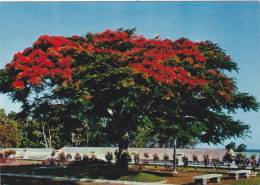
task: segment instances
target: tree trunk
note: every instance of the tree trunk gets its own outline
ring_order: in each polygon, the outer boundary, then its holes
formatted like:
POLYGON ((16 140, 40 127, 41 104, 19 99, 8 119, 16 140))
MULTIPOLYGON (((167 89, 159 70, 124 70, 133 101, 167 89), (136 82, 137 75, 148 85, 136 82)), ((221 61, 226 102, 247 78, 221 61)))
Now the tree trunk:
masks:
POLYGON ((121 138, 118 145, 119 152, 118 155, 117 163, 118 167, 125 171, 128 171, 128 165, 129 155, 127 151, 128 147, 128 140, 127 140, 123 138, 121 138))
POLYGON ((177 174, 176 165, 176 161, 177 159, 176 154, 176 150, 177 140, 175 137, 174 141, 174 145, 173 158, 173 174, 177 174))
POLYGON ((48 130, 49 134, 49 148, 52 148, 52 139, 51 130, 50 129, 48 130))
POLYGON ((43 123, 42 128, 42 132, 44 139, 45 148, 49 148, 48 147, 47 137, 45 131, 45 127, 43 123))

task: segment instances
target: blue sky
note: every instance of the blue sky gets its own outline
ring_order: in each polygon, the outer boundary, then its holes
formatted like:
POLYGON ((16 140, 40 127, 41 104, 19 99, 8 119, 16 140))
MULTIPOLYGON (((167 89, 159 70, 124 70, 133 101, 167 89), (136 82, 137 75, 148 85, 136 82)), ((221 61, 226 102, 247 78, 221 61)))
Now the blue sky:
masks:
MULTIPOLYGON (((260 87, 259 83, 260 61, 260 2, 86 2, 60 3, 56 2, 40 3, 8 3, 0 2, 0 69, 9 61, 10 61, 15 53, 29 46, 42 34, 59 35, 83 35, 89 32, 97 32, 102 31, 108 28, 115 29, 122 27, 127 28, 136 28, 138 33, 142 34, 147 37, 153 37, 160 34, 162 38, 167 38, 176 39, 180 37, 186 37, 192 40, 211 40, 219 44, 238 64, 240 69, 238 73, 232 74, 237 80, 240 91, 248 92, 255 96, 260 102, 260 87)), ((244 143, 248 145, 248 148, 260 148, 259 140, 260 126, 260 112, 244 113, 240 110, 235 117, 250 124, 251 128, 251 137, 244 140, 239 139, 235 140, 238 143, 244 143)), ((7 112, 19 110, 19 104, 14 104, 4 95, 0 95, 0 107, 5 108, 7 112)), ((200 147, 208 147, 208 145, 200 145, 200 147)))

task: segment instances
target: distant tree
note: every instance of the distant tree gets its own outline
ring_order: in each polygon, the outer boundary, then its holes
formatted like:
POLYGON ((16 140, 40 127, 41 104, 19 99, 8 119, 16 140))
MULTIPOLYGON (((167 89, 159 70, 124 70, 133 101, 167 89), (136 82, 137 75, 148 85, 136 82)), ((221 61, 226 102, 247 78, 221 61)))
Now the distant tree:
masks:
POLYGON ((234 151, 239 152, 245 152, 247 148, 247 145, 243 144, 239 144, 241 145, 237 146, 236 150, 234 151))
POLYGON ((224 147, 228 150, 232 150, 231 149, 235 152, 245 152, 247 147, 245 144, 241 144, 237 146, 236 147, 236 143, 234 142, 232 142, 228 144, 224 147))
POLYGON ((234 152, 236 149, 236 143, 234 142, 232 142, 228 144, 224 147, 228 150, 232 149, 234 152))
POLYGON ((20 141, 20 137, 18 128, 17 127, 17 123, 13 120, 8 117, 5 112, 4 109, 0 109, 0 147, 1 149, 4 148, 14 147, 18 145, 20 141))

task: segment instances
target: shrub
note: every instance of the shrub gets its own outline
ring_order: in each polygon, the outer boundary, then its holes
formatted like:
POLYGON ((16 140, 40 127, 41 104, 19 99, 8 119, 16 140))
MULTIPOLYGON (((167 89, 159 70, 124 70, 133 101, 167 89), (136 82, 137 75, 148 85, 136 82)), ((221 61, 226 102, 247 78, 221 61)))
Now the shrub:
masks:
POLYGON ((250 162, 253 170, 255 170, 257 163, 256 159, 256 155, 251 155, 251 157, 249 158, 251 158, 250 162))
POLYGON ((149 154, 145 152, 144 155, 144 156, 147 160, 149 158, 149 154))
POLYGON ((154 154, 153 155, 153 160, 155 161, 159 161, 159 157, 157 153, 156 153, 154 154))
POLYGON ((184 155, 182 158, 182 160, 184 167, 187 167, 188 165, 188 157, 184 155))
POLYGON ((72 156, 69 152, 66 156, 66 160, 68 160, 72 159, 72 156))
POLYGON ((89 162, 89 156, 86 154, 84 154, 83 157, 83 161, 85 162, 89 162))
POLYGON ((164 161, 168 161, 169 159, 169 155, 165 153, 163 157, 164 161))
POLYGON ((90 161, 95 162, 97 161, 97 158, 95 154, 92 154, 90 157, 90 161))
POLYGON ((237 153, 235 159, 235 164, 240 167, 245 168, 250 164, 250 159, 246 158, 245 154, 241 153, 237 153))
POLYGON ((16 151, 14 150, 10 150, 11 155, 15 155, 16 153, 16 151))
POLYGON ((55 153, 55 151, 52 151, 51 156, 54 157, 55 153))
POLYGON ((4 153, 5 157, 9 157, 11 154, 11 150, 5 150, 4 153))
POLYGON ((66 157, 64 153, 65 152, 61 152, 58 157, 59 161, 64 162, 66 161, 66 157))
POLYGON ((227 162, 228 163, 228 167, 230 167, 230 165, 234 160, 232 155, 229 150, 228 152, 227 150, 227 152, 223 158, 223 162, 227 162))
POLYGON ((75 158, 74 158, 76 162, 81 161, 81 155, 78 153, 76 153, 75 158))
POLYGON ((140 159, 139 158, 139 154, 134 154, 134 160, 135 164, 138 164, 140 159))
POLYGON ((120 154, 118 149, 116 149, 114 153, 116 157, 116 161, 119 161, 120 157, 120 154))
POLYGON ((113 156, 112 152, 107 152, 107 155, 106 153, 105 157, 108 163, 111 163, 112 159, 113 161, 113 156))
POLYGON ((209 164, 209 155, 204 155, 203 158, 203 162, 206 168, 209 164))
POLYGON ((198 162, 198 156, 197 155, 193 155, 192 159, 193 157, 193 161, 194 163, 198 162))

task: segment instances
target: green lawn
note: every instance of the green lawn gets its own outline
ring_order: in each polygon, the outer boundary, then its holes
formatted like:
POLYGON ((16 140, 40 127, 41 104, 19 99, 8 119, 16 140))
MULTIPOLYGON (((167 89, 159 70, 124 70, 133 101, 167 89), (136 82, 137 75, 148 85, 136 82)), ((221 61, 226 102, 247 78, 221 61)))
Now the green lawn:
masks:
POLYGON ((257 176, 257 177, 246 179, 242 179, 238 181, 234 182, 236 183, 232 183, 229 185, 259 185, 260 183, 260 176, 257 176))
POLYGON ((48 175, 64 177, 90 178, 95 179, 100 179, 123 180, 135 181, 144 182, 153 182, 165 180, 163 176, 140 172, 140 173, 132 171, 126 172, 123 171, 113 166, 106 165, 100 164, 102 165, 87 165, 75 166, 64 168, 39 168, 40 166, 33 165, 24 167, 23 166, 17 167, 8 167, 2 168, 2 173, 21 173, 25 174, 42 175, 48 175))
MULTIPOLYGON (((2 173, 12 173, 40 175, 47 175, 63 177, 91 178, 94 179, 102 179, 121 180, 126 181, 149 182, 154 182, 163 181, 167 179, 172 179, 176 177, 171 177, 171 174, 150 173, 140 172, 140 173, 133 171, 124 172, 114 166, 103 164, 89 164, 87 165, 73 166, 65 168, 61 167, 43 168, 37 165, 26 166, 14 167, 2 167, 2 173)), ((60 183, 62 182, 49 181, 48 183, 43 183, 47 180, 39 180, 28 178, 18 178, 2 177, 3 181, 7 185, 19 184, 23 184, 24 181, 26 185, 39 185, 43 184, 54 185, 78 185, 77 183, 67 182, 60 183)), ((220 170, 214 171, 211 169, 202 169, 186 168, 178 167, 179 174, 177 178, 185 178, 193 176, 197 174, 212 173, 224 173, 228 170, 220 170)), ((248 179, 244 179, 242 178, 237 181, 230 179, 223 178, 223 185, 260 185, 260 176, 256 177, 251 177, 248 179)), ((146 166, 145 168, 152 171, 163 170, 163 167, 146 166)), ((187 184, 191 185, 192 181, 191 179, 187 184)), ((84 185, 88 183, 86 183, 79 185, 84 185)), ((186 183, 182 183, 183 185, 186 183)))

